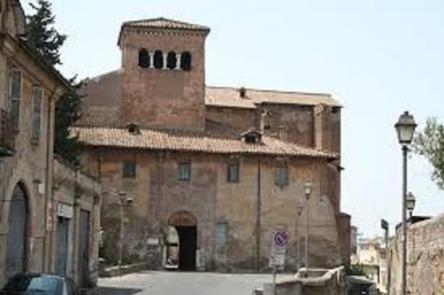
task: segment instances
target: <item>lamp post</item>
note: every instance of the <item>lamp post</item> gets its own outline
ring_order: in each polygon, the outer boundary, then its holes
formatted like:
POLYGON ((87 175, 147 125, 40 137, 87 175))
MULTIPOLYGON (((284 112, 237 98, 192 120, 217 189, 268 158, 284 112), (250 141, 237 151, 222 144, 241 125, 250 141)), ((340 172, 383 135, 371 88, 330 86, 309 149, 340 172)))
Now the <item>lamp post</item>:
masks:
POLYGON ((304 209, 304 207, 303 203, 298 203, 297 206, 297 214, 298 216, 296 226, 296 231, 297 239, 296 237, 297 243, 297 247, 296 252, 297 250, 296 257, 296 271, 298 271, 300 267, 300 245, 301 247, 300 238, 300 231, 299 226, 303 209, 304 209))
POLYGON ((412 214, 415 207, 416 201, 415 197, 410 191, 407 196, 406 203, 406 207, 409 212, 410 221, 412 222, 412 214))
POLYGON ((308 275, 308 269, 309 265, 308 256, 308 239, 309 241, 308 234, 308 203, 310 196, 312 192, 312 186, 310 182, 306 182, 304 185, 304 193, 306 198, 305 207, 305 250, 305 257, 304 262, 306 270, 306 274, 308 275))
POLYGON ((119 210, 120 214, 119 215, 120 219, 119 236, 119 245, 118 260, 119 276, 121 276, 122 259, 123 243, 124 222, 123 217, 124 219, 124 206, 128 205, 132 203, 132 198, 128 197, 127 196, 126 192, 122 191, 121 190, 118 194, 119 198, 119 210))
POLYGON ((398 121, 395 126, 398 136, 399 143, 402 145, 403 161, 403 170, 402 193, 402 259, 402 268, 401 295, 406 295, 406 267, 407 263, 406 258, 407 246, 406 241, 407 237, 406 222, 407 185, 407 156, 409 149, 408 147, 411 143, 413 139, 414 131, 417 125, 414 120, 413 116, 406 111, 400 116, 398 121))

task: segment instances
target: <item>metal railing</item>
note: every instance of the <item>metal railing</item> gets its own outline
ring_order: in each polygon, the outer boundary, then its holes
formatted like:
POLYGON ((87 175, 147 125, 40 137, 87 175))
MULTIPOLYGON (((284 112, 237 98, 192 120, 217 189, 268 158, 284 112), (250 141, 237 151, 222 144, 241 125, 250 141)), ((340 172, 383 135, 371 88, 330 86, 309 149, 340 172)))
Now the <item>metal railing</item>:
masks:
POLYGON ((9 112, 3 109, 0 109, 0 157, 11 156, 14 154, 14 130, 11 118, 9 112))

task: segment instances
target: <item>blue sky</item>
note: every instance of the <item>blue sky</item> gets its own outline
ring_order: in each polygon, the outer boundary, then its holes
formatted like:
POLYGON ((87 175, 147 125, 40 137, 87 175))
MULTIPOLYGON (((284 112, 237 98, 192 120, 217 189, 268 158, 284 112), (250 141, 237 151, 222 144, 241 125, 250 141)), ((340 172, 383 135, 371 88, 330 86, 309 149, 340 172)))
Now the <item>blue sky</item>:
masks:
MULTIPOLYGON (((162 16, 207 25, 212 29, 206 44, 206 77, 208 85, 241 86, 271 89, 308 91, 332 93, 344 106, 342 120, 343 173, 342 192, 342 209, 352 215, 352 221, 366 237, 380 233, 379 218, 386 218, 392 225, 401 219, 401 153, 393 126, 403 110, 411 110, 421 128, 427 117, 434 116, 444 121, 444 2, 439 0, 359 0, 236 1, 172 0, 151 1, 143 0, 79 0, 75 1, 53 1, 59 30, 69 35, 62 57, 64 63, 61 69, 67 76, 77 73, 81 77, 91 77, 120 67, 120 54, 116 42, 121 23, 128 20, 162 16)), ((444 212, 444 194, 430 180, 431 168, 425 159, 412 154, 409 167, 409 188, 417 197, 417 214, 434 215, 444 212)))

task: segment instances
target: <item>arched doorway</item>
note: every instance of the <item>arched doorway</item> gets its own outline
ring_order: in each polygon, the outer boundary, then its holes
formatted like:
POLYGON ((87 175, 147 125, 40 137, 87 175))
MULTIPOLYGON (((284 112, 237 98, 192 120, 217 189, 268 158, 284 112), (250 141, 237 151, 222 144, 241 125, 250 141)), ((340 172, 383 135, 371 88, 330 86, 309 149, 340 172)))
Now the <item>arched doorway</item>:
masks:
POLYGON ((5 272, 7 277, 8 278, 17 273, 24 272, 26 271, 26 258, 27 236, 27 223, 28 225, 27 216, 27 199, 25 191, 21 185, 17 185, 14 190, 11 198, 9 210, 7 243, 6 266, 5 272))
POLYGON ((196 269, 196 261, 197 239, 197 221, 195 217, 191 214, 187 212, 183 211, 175 213, 170 217, 169 222, 169 226, 174 226, 177 232, 179 240, 179 252, 178 256, 179 264, 179 270, 192 271, 196 269))

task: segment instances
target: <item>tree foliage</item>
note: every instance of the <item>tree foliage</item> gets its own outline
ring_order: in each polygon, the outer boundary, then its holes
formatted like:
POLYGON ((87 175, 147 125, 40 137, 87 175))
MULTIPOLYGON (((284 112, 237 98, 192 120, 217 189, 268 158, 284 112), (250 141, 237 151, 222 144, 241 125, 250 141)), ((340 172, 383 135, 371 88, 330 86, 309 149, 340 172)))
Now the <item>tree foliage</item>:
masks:
POLYGON ((81 97, 78 93, 82 85, 82 82, 77 82, 75 77, 69 80, 72 86, 70 91, 60 98, 55 107, 55 121, 54 144, 54 152, 65 160, 72 164, 77 165, 79 164, 79 151, 78 138, 70 135, 70 129, 80 117, 79 110, 81 101, 81 97))
MULTIPOLYGON (((26 28, 28 45, 36 50, 45 59, 47 63, 53 66, 61 64, 60 55, 60 51, 63 45, 66 40, 67 36, 58 32, 55 27, 55 17, 52 12, 52 4, 47 0, 38 0, 34 3, 29 4, 33 10, 32 14, 27 16, 27 21, 26 28)), ((79 153, 77 137, 70 137, 69 128, 73 126, 80 117, 79 112, 81 97, 78 92, 79 92, 82 82, 78 83, 76 77, 69 80, 71 87, 70 91, 63 96, 57 101, 55 111, 55 124, 54 147, 54 152, 70 163, 77 165, 79 161, 78 157, 79 153)))
POLYGON ((444 189, 444 125, 438 122, 437 118, 431 118, 427 120, 424 130, 418 133, 415 139, 413 147, 415 152, 426 157, 432 165, 433 167, 432 179, 436 182, 440 189, 444 189))
POLYGON ((26 28, 28 44, 41 54, 46 60, 50 64, 54 66, 55 65, 61 64, 60 55, 60 50, 66 40, 67 36, 58 32, 54 27, 55 21, 55 17, 52 13, 52 6, 50 2, 46 0, 37 0, 37 4, 30 3, 31 8, 34 10, 34 14, 28 15, 26 28))

